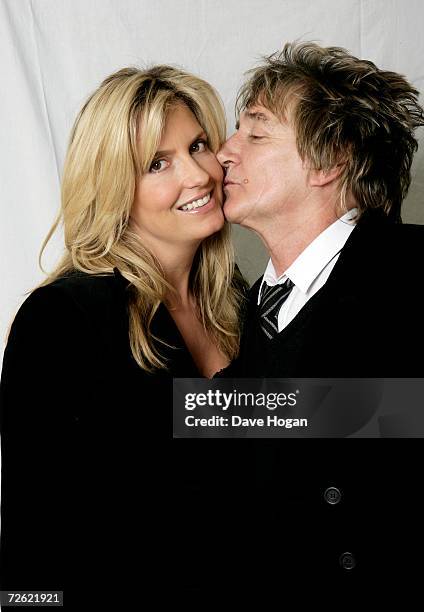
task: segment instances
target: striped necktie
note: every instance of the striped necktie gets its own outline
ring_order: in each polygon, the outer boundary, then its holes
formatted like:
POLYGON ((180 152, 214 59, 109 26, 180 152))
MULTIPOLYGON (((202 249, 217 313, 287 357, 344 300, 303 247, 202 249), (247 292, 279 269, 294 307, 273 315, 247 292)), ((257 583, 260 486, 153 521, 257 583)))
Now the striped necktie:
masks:
POLYGON ((278 333, 278 315, 281 307, 293 288, 294 284, 289 278, 282 284, 277 284, 273 286, 269 286, 265 282, 262 287, 261 299, 259 307, 260 325, 262 330, 269 339, 273 339, 278 333))

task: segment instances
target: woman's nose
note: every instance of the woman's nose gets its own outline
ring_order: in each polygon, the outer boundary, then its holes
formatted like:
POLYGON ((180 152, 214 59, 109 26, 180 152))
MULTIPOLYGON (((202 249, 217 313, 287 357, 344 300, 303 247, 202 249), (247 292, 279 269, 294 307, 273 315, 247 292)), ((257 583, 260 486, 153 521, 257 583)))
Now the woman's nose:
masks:
POLYGON ((207 185, 210 181, 210 175, 194 158, 190 156, 184 165, 184 182, 187 187, 193 187, 207 185))

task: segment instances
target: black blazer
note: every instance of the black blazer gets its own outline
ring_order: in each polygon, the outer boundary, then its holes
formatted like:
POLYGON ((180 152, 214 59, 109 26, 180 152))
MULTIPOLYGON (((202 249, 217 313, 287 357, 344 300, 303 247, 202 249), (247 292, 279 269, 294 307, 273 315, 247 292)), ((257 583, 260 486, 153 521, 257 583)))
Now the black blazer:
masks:
POLYGON ((316 293, 295 318, 279 335, 278 341, 282 351, 272 360, 265 352, 255 359, 251 345, 258 326, 257 297, 262 277, 251 288, 247 320, 239 359, 227 371, 241 376, 320 377, 419 377, 424 374, 422 360, 416 357, 424 339, 422 282, 424 263, 424 226, 392 223, 376 210, 365 215, 351 234, 326 284, 316 293))
MULTIPOLYGON (((244 509, 239 508, 238 531, 248 536, 239 538, 236 566, 241 576, 251 574, 249 589, 270 597, 272 593, 277 597, 294 588, 299 598, 338 604, 357 596, 375 595, 380 602, 389 602, 394 595, 401 595, 407 603, 422 594, 424 505, 422 491, 424 446, 422 439, 287 439, 281 440, 234 440, 234 449, 249 447, 250 470, 253 477, 245 488, 244 509), (342 493, 337 504, 326 502, 325 490, 334 486, 342 493)), ((252 287, 240 358, 221 374, 230 377, 423 377, 424 316, 422 284, 424 259, 424 227, 391 223, 377 212, 364 216, 349 238, 327 282, 285 330, 280 353, 272 356, 260 352, 255 344, 255 334, 258 326, 257 297, 261 279, 252 287)), ((400 408, 409 401, 400 397, 400 408)))
POLYGON ((0 566, 0 587, 4 590, 64 590, 64 604, 79 610, 84 604, 107 601, 122 605, 127 596, 142 602, 159 578, 170 543, 172 529, 169 515, 171 504, 169 467, 165 461, 166 440, 171 440, 172 376, 196 377, 199 373, 167 309, 161 305, 152 322, 152 333, 176 348, 159 347, 169 361, 169 371, 155 375, 145 374, 133 360, 128 341, 127 282, 115 269, 115 274, 100 277, 76 273, 34 291, 26 300, 16 315, 5 352, 0 391, 2 471, 0 566))

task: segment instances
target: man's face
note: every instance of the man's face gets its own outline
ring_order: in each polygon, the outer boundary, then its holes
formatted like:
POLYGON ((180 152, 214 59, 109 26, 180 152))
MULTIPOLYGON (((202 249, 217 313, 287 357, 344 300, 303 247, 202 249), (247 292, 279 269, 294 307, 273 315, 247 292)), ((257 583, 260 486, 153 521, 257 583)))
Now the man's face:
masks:
POLYGON ((270 111, 260 104, 256 104, 241 113, 237 131, 224 144, 218 154, 218 160, 226 169, 224 188, 226 199, 224 207, 224 214, 229 221, 254 229, 262 227, 267 218, 271 220, 282 214, 292 214, 308 196, 308 171, 298 154, 294 130, 288 122, 282 122, 270 111))

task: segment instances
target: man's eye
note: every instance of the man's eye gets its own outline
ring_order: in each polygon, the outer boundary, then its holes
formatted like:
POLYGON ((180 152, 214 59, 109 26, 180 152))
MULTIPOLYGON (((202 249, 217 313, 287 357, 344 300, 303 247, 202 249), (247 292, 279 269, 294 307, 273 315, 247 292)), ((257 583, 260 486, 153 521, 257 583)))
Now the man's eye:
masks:
POLYGON ((206 141, 202 139, 197 141, 190 146, 190 152, 192 153, 196 153, 203 152, 207 149, 207 145, 208 146, 206 141))
POLYGON ((157 160, 153 161, 150 167, 149 172, 153 173, 157 173, 163 170, 165 166, 164 166, 161 164, 166 164, 166 160, 162 159, 157 160))
POLYGON ((259 140, 263 138, 263 136, 259 136, 252 134, 250 134, 249 137, 250 138, 253 140, 259 140))

